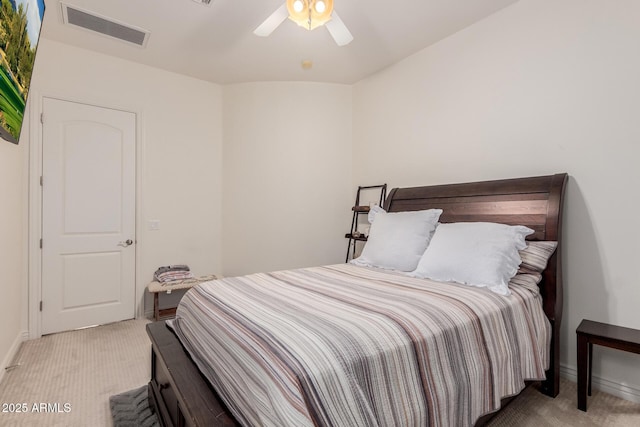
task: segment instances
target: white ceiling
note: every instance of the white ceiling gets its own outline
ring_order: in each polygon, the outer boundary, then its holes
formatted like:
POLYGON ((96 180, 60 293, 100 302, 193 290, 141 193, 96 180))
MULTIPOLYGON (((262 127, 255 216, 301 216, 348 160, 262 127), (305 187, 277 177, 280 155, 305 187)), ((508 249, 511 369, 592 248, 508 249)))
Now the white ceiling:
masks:
POLYGON ((334 8, 354 36, 353 43, 339 48, 324 27, 308 31, 287 20, 267 38, 256 37, 252 31, 286 0, 214 0, 208 7, 191 0, 63 0, 68 4, 118 22, 151 31, 147 45, 143 48, 72 26, 63 25, 60 0, 47 0, 42 37, 221 84, 256 81, 314 81, 352 84, 474 23, 517 1, 511 0, 334 0, 334 8), (304 60, 313 60, 312 70, 303 70, 300 63, 304 60))

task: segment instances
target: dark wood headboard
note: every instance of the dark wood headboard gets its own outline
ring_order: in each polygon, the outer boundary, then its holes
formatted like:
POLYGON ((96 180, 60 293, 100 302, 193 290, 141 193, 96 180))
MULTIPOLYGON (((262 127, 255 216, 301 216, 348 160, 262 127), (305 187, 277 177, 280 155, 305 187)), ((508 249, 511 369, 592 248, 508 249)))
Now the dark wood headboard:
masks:
POLYGON ((405 188, 393 188, 385 202, 385 209, 390 212, 409 211, 436 208, 444 210, 439 221, 444 223, 457 222, 495 222, 513 225, 524 225, 536 231, 527 239, 558 241, 558 248, 550 260, 540 285, 541 292, 544 303, 544 310, 552 325, 553 333, 551 348, 551 363, 543 389, 545 393, 555 397, 559 389, 559 341, 563 302, 561 250, 562 226, 562 218, 564 191, 568 177, 565 172, 556 175, 467 183, 405 188))

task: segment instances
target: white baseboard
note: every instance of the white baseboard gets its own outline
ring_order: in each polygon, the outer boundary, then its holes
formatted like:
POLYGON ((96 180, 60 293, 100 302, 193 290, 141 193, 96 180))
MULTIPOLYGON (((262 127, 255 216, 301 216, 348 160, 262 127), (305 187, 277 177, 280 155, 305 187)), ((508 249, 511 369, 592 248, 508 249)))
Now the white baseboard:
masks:
MULTIPOLYGON (((624 384, 593 375, 592 378, 592 388, 636 403, 640 403, 640 388, 624 384)), ((560 375, 565 378, 573 382, 577 382, 577 371, 575 368, 560 364, 560 375)))
POLYGON ((1 383, 6 371, 6 368, 11 364, 15 357, 20 347, 21 343, 28 339, 29 335, 29 331, 22 331, 18 333, 16 338, 12 344, 2 363, 0 367, 0 383, 1 383))

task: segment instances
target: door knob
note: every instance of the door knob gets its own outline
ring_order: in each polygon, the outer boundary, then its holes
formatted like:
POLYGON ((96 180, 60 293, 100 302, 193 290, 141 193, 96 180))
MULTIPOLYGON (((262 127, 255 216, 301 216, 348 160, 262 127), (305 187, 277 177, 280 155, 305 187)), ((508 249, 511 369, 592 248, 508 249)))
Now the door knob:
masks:
POLYGON ((127 239, 129 240, 119 242, 118 245, 123 247, 127 247, 133 244, 133 241, 131 239, 127 239))

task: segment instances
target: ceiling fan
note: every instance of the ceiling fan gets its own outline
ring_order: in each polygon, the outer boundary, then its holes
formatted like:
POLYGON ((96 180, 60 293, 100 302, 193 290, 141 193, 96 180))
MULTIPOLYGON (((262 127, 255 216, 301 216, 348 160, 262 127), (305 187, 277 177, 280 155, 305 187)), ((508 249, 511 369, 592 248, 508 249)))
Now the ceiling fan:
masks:
POLYGON ((338 46, 343 46, 349 44, 354 38, 338 15, 333 9, 333 0, 286 0, 285 4, 282 5, 263 22, 253 33, 259 36, 264 37, 269 36, 287 17, 308 30, 312 30, 320 26, 325 25, 338 46))

